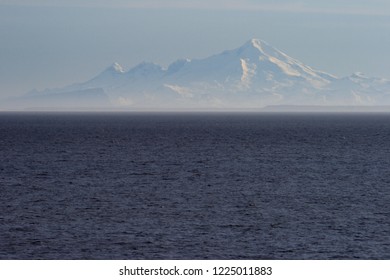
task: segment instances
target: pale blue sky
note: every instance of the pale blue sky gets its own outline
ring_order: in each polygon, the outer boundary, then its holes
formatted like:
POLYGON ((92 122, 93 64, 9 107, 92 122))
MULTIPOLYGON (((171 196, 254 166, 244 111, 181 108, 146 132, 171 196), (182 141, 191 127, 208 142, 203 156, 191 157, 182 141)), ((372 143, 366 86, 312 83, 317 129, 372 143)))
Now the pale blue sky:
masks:
POLYGON ((293 1, 280 0, 268 1, 243 0, 239 1, 205 0, 110 0, 0 0, 0 96, 18 95, 34 88, 40 89, 64 86, 71 83, 84 81, 95 75, 116 60, 127 69, 143 61, 152 61, 165 66, 177 58, 200 58, 239 46, 251 38, 263 39, 293 57, 315 68, 340 76, 345 76, 359 70, 370 76, 390 77, 390 1, 303 0, 293 1))

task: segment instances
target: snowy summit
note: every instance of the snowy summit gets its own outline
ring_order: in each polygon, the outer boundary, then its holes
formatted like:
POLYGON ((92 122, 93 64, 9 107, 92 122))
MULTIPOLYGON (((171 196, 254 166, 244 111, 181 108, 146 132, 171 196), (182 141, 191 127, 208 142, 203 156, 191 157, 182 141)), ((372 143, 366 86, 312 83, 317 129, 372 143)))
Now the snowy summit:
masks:
POLYGON ((258 39, 251 39, 239 48, 227 51, 202 59, 181 59, 174 62, 165 69, 159 65, 152 63, 144 62, 125 72, 117 62, 112 65, 91 80, 81 83, 68 86, 61 89, 49 90, 29 96, 27 101, 24 97, 12 101, 20 106, 25 106, 25 102, 35 103, 34 98, 43 106, 62 106, 55 103, 65 99, 67 104, 90 106, 123 106, 135 108, 259 108, 269 105, 325 105, 329 106, 384 105, 390 105, 390 81, 383 79, 367 77, 359 72, 348 77, 338 78, 330 74, 316 70, 293 58, 263 41, 258 39))

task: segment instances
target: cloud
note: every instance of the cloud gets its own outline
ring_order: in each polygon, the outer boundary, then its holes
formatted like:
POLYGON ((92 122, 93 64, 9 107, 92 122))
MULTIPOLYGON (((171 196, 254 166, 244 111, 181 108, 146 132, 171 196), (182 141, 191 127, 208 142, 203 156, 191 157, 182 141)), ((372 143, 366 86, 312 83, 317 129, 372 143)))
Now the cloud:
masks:
POLYGON ((216 10, 231 10, 254 11, 279 12, 289 13, 328 14, 367 15, 390 15, 390 2, 383 0, 374 0, 370 1, 356 0, 352 2, 348 0, 323 0, 319 1, 299 0, 295 0, 291 1, 287 0, 228 0, 110 0, 112 1, 104 0, 0 0, 0 5, 25 6, 65 7, 87 7, 120 8, 163 9, 196 9, 203 10, 207 9, 216 10))

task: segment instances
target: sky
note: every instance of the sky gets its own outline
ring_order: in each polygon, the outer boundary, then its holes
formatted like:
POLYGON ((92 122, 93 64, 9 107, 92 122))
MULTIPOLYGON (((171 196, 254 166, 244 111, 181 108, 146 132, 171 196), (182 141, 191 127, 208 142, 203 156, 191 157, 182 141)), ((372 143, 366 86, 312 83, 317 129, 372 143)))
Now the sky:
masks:
POLYGON ((88 80, 115 62, 120 63, 126 71, 144 60, 167 66, 178 58, 202 58, 230 49, 237 48, 253 37, 261 39, 315 69, 324 71, 340 77, 349 75, 355 72, 362 72, 369 76, 390 78, 390 1, 386 0, 315 0, 239 0, 110 0, 0 0, 0 97, 19 96, 33 89, 54 88, 88 80))

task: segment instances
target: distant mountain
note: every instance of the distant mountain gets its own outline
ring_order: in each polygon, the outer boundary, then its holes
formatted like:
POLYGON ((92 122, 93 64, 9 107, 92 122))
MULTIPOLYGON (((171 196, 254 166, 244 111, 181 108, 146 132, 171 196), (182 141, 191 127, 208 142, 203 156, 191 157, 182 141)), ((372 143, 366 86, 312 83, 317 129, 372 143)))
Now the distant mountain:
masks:
POLYGON ((202 59, 191 60, 183 59, 175 61, 166 69, 156 64, 143 62, 126 72, 119 64, 115 63, 90 80, 83 83, 74 84, 63 88, 31 93, 23 97, 13 100, 14 104, 26 104, 35 100, 43 106, 79 106, 81 99, 84 106, 89 103, 91 107, 102 106, 110 107, 149 108, 221 108, 232 109, 259 108, 271 105, 337 106, 363 106, 390 105, 390 81, 385 79, 367 77, 360 73, 356 73, 348 77, 339 78, 327 73, 314 69, 276 49, 265 42, 257 39, 252 39, 239 48, 227 51, 202 59), (56 104, 57 100, 63 104, 56 104))

